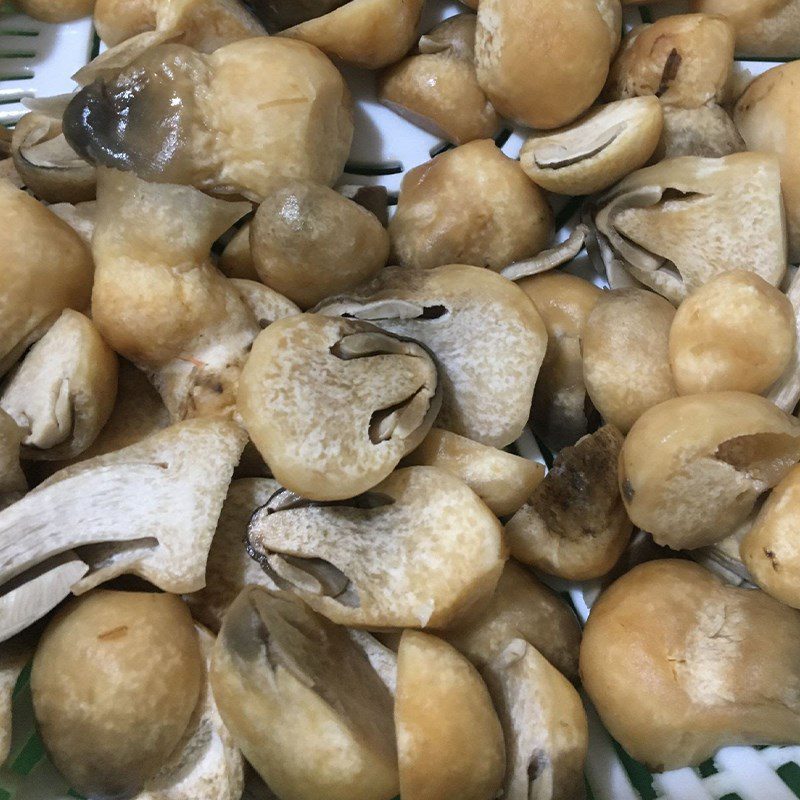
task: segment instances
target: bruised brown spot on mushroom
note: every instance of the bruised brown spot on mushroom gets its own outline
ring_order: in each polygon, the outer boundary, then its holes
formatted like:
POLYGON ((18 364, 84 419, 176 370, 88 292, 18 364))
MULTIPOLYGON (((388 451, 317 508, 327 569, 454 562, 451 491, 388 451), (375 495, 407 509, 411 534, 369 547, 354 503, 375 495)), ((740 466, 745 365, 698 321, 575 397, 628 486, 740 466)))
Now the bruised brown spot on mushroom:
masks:
POLYGON ((98 640, 110 640, 122 638, 126 635, 129 629, 127 625, 121 625, 97 635, 98 640))

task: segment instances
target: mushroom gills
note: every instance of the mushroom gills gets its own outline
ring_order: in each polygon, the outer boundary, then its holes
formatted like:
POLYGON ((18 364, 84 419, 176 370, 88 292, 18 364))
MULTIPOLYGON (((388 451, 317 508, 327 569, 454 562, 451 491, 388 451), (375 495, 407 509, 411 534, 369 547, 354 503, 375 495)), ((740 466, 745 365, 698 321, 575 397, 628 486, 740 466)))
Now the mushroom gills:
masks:
POLYGON ((626 122, 620 122, 589 137, 579 131, 570 136, 568 133, 562 134, 558 142, 552 142, 536 148, 534 155, 535 162, 540 168, 558 169, 572 165, 595 156, 612 144, 627 127, 626 122))

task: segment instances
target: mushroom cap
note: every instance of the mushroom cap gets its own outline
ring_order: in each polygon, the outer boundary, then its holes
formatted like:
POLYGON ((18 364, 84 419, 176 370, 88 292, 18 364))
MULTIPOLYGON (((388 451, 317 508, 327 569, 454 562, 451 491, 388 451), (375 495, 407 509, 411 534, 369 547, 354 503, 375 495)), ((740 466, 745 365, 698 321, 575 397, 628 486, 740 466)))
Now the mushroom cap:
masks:
POLYGON ((393 249, 400 265, 408 267, 431 268, 446 264, 470 264, 498 271, 509 264, 537 254, 549 244, 553 229, 553 215, 542 191, 527 178, 518 163, 503 154, 491 139, 470 142, 445 152, 406 173, 402 182, 396 212, 389 226, 393 249))
POLYGON ((529 415, 533 389, 546 348, 547 336, 545 327, 534 305, 522 291, 511 282, 489 270, 453 264, 426 270, 398 267, 387 267, 370 283, 351 295, 326 301, 317 310, 324 314, 342 314, 372 322, 391 332, 420 342, 432 352, 437 363, 443 396, 438 426, 486 445, 504 447, 519 438, 529 415))
POLYGON ((651 533, 656 542, 676 549, 690 549, 710 544, 722 539, 747 518, 759 495, 779 482, 800 458, 800 423, 764 398, 742 392, 720 392, 684 396, 668 400, 646 411, 633 426, 624 443, 619 464, 620 489, 629 515, 635 526, 651 533))
POLYGON ((188 610, 179 598, 166 594, 99 591, 70 602, 50 621, 36 649, 31 676, 31 691, 38 727, 47 751, 58 769, 75 789, 85 795, 120 796, 138 791, 146 780, 155 774, 182 737, 198 700, 203 670, 197 636, 188 610))
POLYGON ((91 14, 95 0, 14 0, 14 4, 24 13, 37 20, 48 23, 62 23, 71 21, 91 14))
POLYGON ((279 796, 288 800, 353 800, 388 800, 398 793, 398 781, 391 695, 361 650, 344 629, 332 624, 287 593, 247 586, 230 607, 215 645, 211 670, 211 685, 221 716, 246 758, 279 796))
POLYGON ((312 608, 337 623, 366 628, 445 627, 488 599, 497 583, 506 555, 499 522, 480 499, 461 481, 436 467, 409 467, 395 471, 369 494, 337 504, 314 504, 281 492, 253 516, 248 533, 248 545, 275 582, 302 597, 312 608))
POLYGON ((663 106, 663 127, 661 139, 655 153, 655 161, 683 156, 698 156, 706 158, 715 158, 746 150, 744 141, 727 111, 717 104, 711 104, 687 109, 675 106, 663 106))
POLYGON ((643 166, 656 149, 662 129, 662 107, 656 97, 633 97, 628 99, 597 106, 566 128, 546 134, 535 134, 526 141, 520 152, 520 164, 530 179, 548 191, 569 195, 587 195, 607 188, 631 172, 643 166))
POLYGON ((451 645, 435 636, 407 629, 402 635, 397 658, 397 691, 394 713, 398 744, 400 795, 407 800, 484 800, 496 796, 501 788, 506 765, 503 733, 486 686, 475 667, 451 645))
POLYGON ((594 605, 586 625, 581 648, 581 675, 583 684, 609 732, 633 758, 658 771, 697 765, 726 745, 795 742, 800 734, 800 703, 790 687, 797 686, 800 660, 800 615, 761 592, 732 587, 698 565, 684 560, 669 559, 653 561, 637 566, 604 591, 594 605))

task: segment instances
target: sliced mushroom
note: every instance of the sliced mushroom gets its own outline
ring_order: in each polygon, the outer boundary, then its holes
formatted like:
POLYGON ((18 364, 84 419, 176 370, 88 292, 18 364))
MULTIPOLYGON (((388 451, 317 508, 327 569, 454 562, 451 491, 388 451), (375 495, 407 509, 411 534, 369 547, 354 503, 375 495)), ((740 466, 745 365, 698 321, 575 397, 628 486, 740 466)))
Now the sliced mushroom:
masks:
POLYGON ((274 322, 257 338, 241 376, 238 409, 249 435, 279 482, 292 491, 314 500, 336 500, 355 496, 387 477, 403 456, 418 446, 433 424, 441 405, 436 366, 427 351, 419 344, 390 335, 366 323, 305 313, 274 322))
POLYGON ((554 592, 543 584, 529 571, 510 558, 505 565, 495 591, 485 608, 461 624, 449 627, 442 635, 481 669, 500 655, 513 639, 524 639, 536 648, 555 667, 574 683, 578 678, 578 659, 581 631, 577 618, 571 608, 554 592))
POLYGON ((240 594, 227 613, 213 652, 210 683, 223 720, 249 762, 280 797, 302 800, 387 800, 397 795, 398 781, 391 695, 363 653, 343 629, 328 622, 289 594, 249 586, 240 594))
POLYGON ((391 67, 380 77, 378 91, 380 101, 395 112, 428 131, 457 145, 477 139, 493 138, 500 127, 500 119, 477 81, 474 56, 474 45, 476 18, 474 14, 464 13, 448 18, 419 39, 417 52, 391 67))
POLYGON ((24 432, 8 414, 0 408, 0 510, 14 502, 24 495, 27 490, 27 482, 20 464, 20 448, 24 432))
POLYGON ((404 465, 418 465, 438 467, 450 473, 461 480, 478 495, 497 516, 505 516, 516 512, 545 476, 543 465, 496 448, 485 446, 448 431, 433 428, 423 441, 404 461, 404 465))
POLYGON ((645 412, 634 425, 624 443, 619 463, 620 488, 629 516, 636 526, 651 533, 656 542, 676 549, 690 549, 711 544, 724 538, 747 518, 761 494, 777 484, 800 458, 800 423, 760 396, 739 392, 721 392, 685 396, 669 400, 645 412))
POLYGON ((780 192, 781 182, 777 160, 772 156, 760 153, 739 153, 717 159, 687 157, 667 160, 633 173, 596 201, 593 217, 604 266, 615 260, 636 280, 658 292, 677 305, 689 294, 718 273, 734 269, 744 269, 754 272, 771 284, 778 285, 783 277, 787 264, 786 239, 780 192))
POLYGON ((219 259, 219 269, 227 276, 232 279, 239 279, 255 281, 259 280, 252 258, 250 243, 250 223, 246 221, 226 245, 219 259))
POLYGON ((407 267, 428 268, 449 264, 469 264, 498 271, 511 263, 536 255, 548 245, 552 236, 553 216, 542 191, 527 178, 518 163, 504 155, 492 140, 477 140, 447 151, 406 173, 403 179, 396 212, 389 226, 393 249, 400 264, 407 267))
POLYGON ((398 653, 397 690, 394 713, 398 744, 400 791, 404 800, 491 800, 497 796, 502 786, 505 769, 505 749, 502 729, 485 684, 475 668, 448 643, 430 634, 408 630, 403 633, 398 653))
POLYGON ((264 329, 278 319, 301 313, 300 309, 290 300, 278 292, 257 281, 242 279, 230 279, 232 283, 254 316, 260 329, 264 329))
POLYGON ((646 163, 655 150, 661 134, 663 116, 660 102, 655 97, 636 97, 596 107, 567 128, 547 134, 536 134, 527 140, 520 152, 520 162, 523 169, 532 180, 546 190, 566 195, 582 195, 594 193, 607 188, 646 163))
POLYGON ((37 20, 48 23, 62 23, 71 21, 91 14, 94 4, 94 0, 14 0, 14 4, 24 13, 37 20))
POLYGON ((254 515, 248 531, 248 546, 273 580, 302 597, 312 608, 338 623, 362 628, 446 627, 491 597, 506 557, 500 526, 493 514, 467 486, 448 473, 433 467, 410 467, 396 471, 369 494, 336 504, 315 504, 282 491, 254 515))
POLYGON ((0 765, 5 763, 9 754, 11 743, 12 719, 12 700, 15 687, 20 674, 28 662, 33 652, 33 644, 26 639, 19 638, 0 644, 0 765))
POLYGON ((517 286, 490 271, 462 265, 449 265, 428 270, 392 267, 383 270, 376 279, 350 296, 330 299, 317 308, 320 313, 346 316, 369 321, 388 331, 420 342, 431 350, 439 367, 443 393, 442 410, 437 421, 438 426, 488 446, 504 447, 520 436, 528 417, 534 386, 546 348, 546 329, 534 305, 517 286))
POLYGON ((7 181, 0 180, 0 216, 4 220, 0 235, 0 251, 3 255, 5 289, 0 300, 0 376, 9 370, 30 345, 40 338, 58 317, 64 308, 83 310, 88 306, 92 287, 93 266, 90 252, 74 231, 39 202, 7 181))
POLYGON ((655 161, 683 156, 698 156, 708 158, 717 158, 746 150, 745 142, 727 111, 718 105, 711 104, 689 109, 667 106, 663 109, 663 127, 661 139, 655 153, 655 161))

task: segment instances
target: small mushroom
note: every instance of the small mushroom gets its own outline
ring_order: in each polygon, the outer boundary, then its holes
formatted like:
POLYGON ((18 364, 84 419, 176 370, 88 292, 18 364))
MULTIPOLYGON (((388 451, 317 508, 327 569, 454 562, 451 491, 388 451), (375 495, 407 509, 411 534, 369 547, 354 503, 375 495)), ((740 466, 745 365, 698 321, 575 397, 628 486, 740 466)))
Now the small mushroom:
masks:
POLYGON ((512 263, 535 255, 547 247, 553 233, 553 216, 542 191, 527 178, 518 163, 504 155, 492 140, 477 140, 447 151, 406 173, 402 181, 396 213, 388 228, 399 264, 407 267, 428 268, 449 264, 469 264, 497 271, 512 263))
POLYGON ((103 340, 90 320, 78 312, 66 309, 45 335, 34 345, 16 370, 11 373, 0 393, 0 407, 13 418, 24 432, 22 457, 35 460, 55 460, 73 457, 86 449, 96 438, 110 417, 116 397, 118 368, 116 355, 103 340))
POLYGON ((89 304, 92 287, 93 267, 89 250, 74 231, 39 202, 7 181, 0 179, 0 217, 4 220, 0 235, 0 250, 2 254, 4 290, 0 299, 0 376, 9 370, 27 349, 44 334, 66 307, 84 311, 89 304))
POLYGON ((544 465, 502 450, 484 445, 445 430, 433 428, 418 447, 404 459, 404 465, 434 466, 443 469, 461 480, 478 495, 498 517, 514 514, 525 501, 544 477, 544 465))
POLYGON ((783 293, 752 272, 737 270, 720 274, 691 294, 681 305, 675 315, 669 335, 670 361, 678 394, 734 390, 762 394, 784 373, 796 349, 795 318, 791 303, 783 293))
POLYGON ((688 109, 672 106, 663 106, 663 126, 661 139, 654 155, 654 161, 684 156, 698 156, 706 158, 717 158, 746 150, 745 142, 727 111, 718 105, 712 104, 688 109))
POLYGON ((285 592, 270 592, 258 587, 246 587, 228 610, 214 649, 210 676, 213 694, 223 720, 243 754, 279 797, 295 800, 389 800, 397 794, 398 783, 395 736, 392 724, 392 696, 364 654, 344 630, 310 610, 303 602, 285 592))
POLYGON ((315 504, 284 491, 275 495, 268 504, 253 515, 248 534, 248 547, 276 584, 299 595, 315 610, 337 623, 364 628, 447 627, 490 598, 500 575, 506 554, 499 522, 477 496, 458 479, 435 467, 410 467, 396 471, 369 493, 337 504, 315 504))
POLYGON ((522 291, 512 283, 488 270, 462 265, 448 265, 428 270, 394 267, 384 269, 377 278, 350 296, 330 299, 317 308, 319 313, 346 316, 369 321, 392 333, 414 339, 430 349, 438 364, 443 396, 438 426, 485 445, 503 448, 519 437, 529 416, 534 386, 546 348, 547 336, 545 327, 534 305, 522 291))
POLYGON ((585 279, 560 271, 522 279, 516 283, 531 299, 539 312, 547 330, 547 348, 534 391, 530 425, 547 447, 556 452, 574 443, 588 431, 593 409, 587 393, 583 375, 582 342, 588 318, 602 294, 600 289, 585 279))
POLYGON ((457 145, 477 139, 493 138, 500 127, 500 119, 478 83, 475 66, 474 49, 476 18, 474 14, 464 13, 448 18, 420 38, 416 52, 388 69, 379 80, 378 97, 384 105, 431 133, 457 145))
POLYGON ((11 744, 12 720, 12 702, 14 690, 20 674, 30 659, 33 652, 32 644, 26 639, 19 638, 4 642, 0 646, 0 765, 5 763, 9 755, 11 744))
POLYGON ((503 732, 485 684, 475 668, 453 647, 435 636, 407 629, 402 635, 397 658, 397 691, 394 714, 398 745, 400 792, 404 800, 491 800, 497 796, 502 786, 506 766, 503 732))
POLYGON ((760 591, 729 586, 706 570, 686 560, 666 559, 640 564, 604 591, 592 608, 582 639, 580 662, 582 682, 607 729, 629 754, 654 772, 698 765, 723 746, 739 744, 779 744, 795 742, 800 736, 800 702, 793 688, 800 682, 800 615, 760 591))
POLYGON ((441 405, 436 366, 425 348, 415 342, 389 335, 367 323, 306 313, 274 322, 256 340, 241 376, 237 409, 253 442, 282 486, 313 500, 334 500, 352 497, 371 488, 389 475, 401 458, 416 447, 431 428, 441 405))
POLYGON ((39 21, 50 23, 60 23, 69 22, 91 14, 96 0, 13 0, 14 4, 24 13, 39 21))
POLYGON ((24 433, 12 417, 0 408, 0 510, 21 498, 27 490, 27 481, 20 464, 20 448, 24 433))
POLYGON ((264 329, 277 320, 300 313, 300 309, 290 300, 278 292, 257 281, 242 279, 231 279, 231 282, 255 318, 259 328, 264 329))
POLYGON ((596 200, 592 212, 594 228, 599 248, 598 269, 608 270, 616 264, 637 281, 655 290, 676 305, 716 274, 734 269, 753 271, 773 286, 781 283, 787 264, 786 239, 781 199, 781 178, 775 156, 754 152, 735 154, 720 158, 685 157, 667 160, 633 173, 596 200))
POLYGON ((198 700, 203 674, 202 658, 191 616, 179 598, 166 594, 99 591, 70 602, 50 621, 36 649, 31 676, 31 692, 38 728, 49 756, 70 785, 85 796, 130 797, 154 776, 180 742, 198 700))
POLYGON ((568 604, 513 559, 509 559, 506 563, 494 593, 485 608, 462 623, 448 628, 443 634, 444 638, 462 652, 480 669, 498 657, 514 639, 523 639, 529 643, 573 683, 578 680, 578 656, 581 634, 581 629, 576 616, 568 604))
POLYGON ((724 538, 747 518, 761 494, 777 484, 800 458, 800 423, 761 396, 740 392, 718 392, 673 398, 646 411, 633 426, 624 443, 619 463, 619 478, 621 493, 631 520, 638 527, 651 533, 656 542, 676 549, 691 549, 711 544, 724 538))
POLYGON ((535 134, 526 141, 520 152, 520 161, 522 168, 531 180, 548 191, 569 195, 587 195, 607 188, 646 163, 655 150, 661 134, 663 117, 661 105, 655 97, 635 97, 595 107, 567 128, 545 134, 535 134))
POLYGON ((670 366, 669 351, 669 336, 676 310, 658 294, 642 289, 632 288, 606 291, 598 300, 585 323, 582 340, 583 362, 583 378, 589 398, 604 420, 626 433, 645 410, 676 395, 676 390, 670 366))

